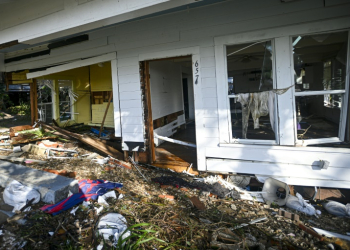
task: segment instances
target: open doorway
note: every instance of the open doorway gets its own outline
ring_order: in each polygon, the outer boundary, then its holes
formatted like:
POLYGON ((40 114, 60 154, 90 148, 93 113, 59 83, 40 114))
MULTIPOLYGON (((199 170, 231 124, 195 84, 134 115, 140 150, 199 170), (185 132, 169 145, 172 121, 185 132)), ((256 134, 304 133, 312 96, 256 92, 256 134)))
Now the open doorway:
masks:
POLYGON ((144 62, 145 82, 145 86, 147 99, 145 104, 147 117, 147 122, 145 119, 146 129, 146 133, 149 139, 149 162, 158 167, 173 168, 177 168, 177 170, 186 170, 190 165, 195 170, 197 166, 195 126, 194 105, 194 100, 192 70, 192 60, 191 56, 172 58, 144 62))

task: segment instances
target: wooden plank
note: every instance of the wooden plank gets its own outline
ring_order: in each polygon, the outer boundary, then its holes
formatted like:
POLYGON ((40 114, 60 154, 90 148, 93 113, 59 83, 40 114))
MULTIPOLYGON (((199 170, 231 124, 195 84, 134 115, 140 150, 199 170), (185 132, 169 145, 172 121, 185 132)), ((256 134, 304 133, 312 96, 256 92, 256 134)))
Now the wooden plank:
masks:
POLYGON ((150 82, 150 73, 149 62, 147 61, 143 63, 144 68, 143 69, 143 78, 144 90, 145 98, 143 102, 144 106, 145 114, 148 117, 145 117, 145 127, 147 128, 148 134, 148 150, 149 154, 148 159, 149 159, 149 163, 153 163, 156 159, 155 155, 154 140, 153 121, 152 114, 151 95, 150 82))
POLYGON ((78 140, 87 145, 92 147, 106 155, 110 155, 115 158, 119 159, 123 159, 123 155, 121 152, 114 148, 106 144, 106 142, 102 140, 93 138, 86 135, 82 135, 70 132, 64 129, 60 128, 56 126, 51 126, 44 123, 40 122, 44 129, 51 130, 55 130, 61 133, 70 137, 78 140))
POLYGON ((14 40, 12 41, 0 44, 0 49, 2 49, 10 47, 18 44, 18 40, 14 40))
POLYGON ((101 125, 99 132, 99 136, 100 138, 103 128, 104 124, 108 111, 113 95, 112 91, 110 94, 110 95, 106 109, 104 115, 101 125))
POLYGON ((31 115, 31 125, 35 125, 34 124, 38 118, 37 98, 37 83, 35 78, 34 80, 30 85, 30 97, 31 115))

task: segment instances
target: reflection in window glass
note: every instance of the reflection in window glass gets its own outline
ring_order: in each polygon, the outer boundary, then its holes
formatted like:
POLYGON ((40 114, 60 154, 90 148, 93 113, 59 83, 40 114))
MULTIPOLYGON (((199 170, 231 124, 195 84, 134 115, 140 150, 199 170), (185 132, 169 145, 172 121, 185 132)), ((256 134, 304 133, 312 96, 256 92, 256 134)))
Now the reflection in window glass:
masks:
POLYGON ((229 94, 245 93, 249 93, 265 91, 273 89, 272 55, 272 50, 271 41, 266 41, 262 42, 227 46, 227 63, 229 94))
POLYGON ((340 117, 340 109, 330 109, 324 106, 324 95, 317 95, 313 96, 296 96, 296 103, 297 125, 296 123, 298 138, 299 140, 325 138, 338 137, 338 133, 340 117))
MULTIPOLYGON (((294 75, 296 92, 305 91, 330 90, 338 90, 345 89, 346 66, 347 52, 348 32, 341 32, 337 33, 334 33, 318 35, 300 36, 293 38, 294 75)), ((333 105, 330 102, 329 105, 333 105)))
POLYGON ((226 47, 227 57, 228 87, 228 92, 230 103, 232 134, 232 138, 242 139, 275 140, 274 123, 275 112, 274 93, 269 93, 273 88, 273 53, 271 41, 262 41, 260 42, 250 43, 228 46, 226 47))

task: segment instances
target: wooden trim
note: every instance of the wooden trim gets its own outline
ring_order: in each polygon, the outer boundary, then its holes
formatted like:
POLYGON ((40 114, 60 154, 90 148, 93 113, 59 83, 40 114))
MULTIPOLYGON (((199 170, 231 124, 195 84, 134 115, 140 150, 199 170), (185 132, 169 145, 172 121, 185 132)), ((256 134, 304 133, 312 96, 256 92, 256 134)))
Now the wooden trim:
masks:
POLYGON ((37 97, 37 82, 35 78, 32 83, 30 85, 30 97, 31 115, 31 125, 34 125, 35 122, 38 118, 37 97))
POLYGON ((141 83, 143 83, 141 87, 144 92, 143 94, 144 96, 144 114, 146 138, 145 143, 148 153, 148 159, 151 164, 155 161, 154 135, 153 128, 152 110, 151 101, 150 79, 149 68, 149 63, 150 62, 146 61, 140 63, 141 68, 142 72, 141 77, 142 75, 141 83))
POLYGON ((160 118, 153 120, 153 129, 156 129, 163 126, 168 124, 176 120, 177 120, 178 116, 184 114, 184 111, 182 110, 171 114, 169 114, 160 118))

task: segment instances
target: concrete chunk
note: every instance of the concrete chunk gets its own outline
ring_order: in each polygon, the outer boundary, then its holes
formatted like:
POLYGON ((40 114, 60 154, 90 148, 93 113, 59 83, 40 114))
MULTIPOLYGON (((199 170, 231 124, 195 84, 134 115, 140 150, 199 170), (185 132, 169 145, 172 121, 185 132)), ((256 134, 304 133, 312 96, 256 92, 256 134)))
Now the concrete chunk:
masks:
POLYGON ((72 179, 39 170, 30 168, 25 166, 11 163, 0 160, 0 186, 5 187, 13 180, 16 180, 20 182, 24 185, 37 189, 41 196, 41 200, 46 203, 56 203, 66 198, 70 190, 73 193, 77 193, 79 189, 77 180, 72 179))

